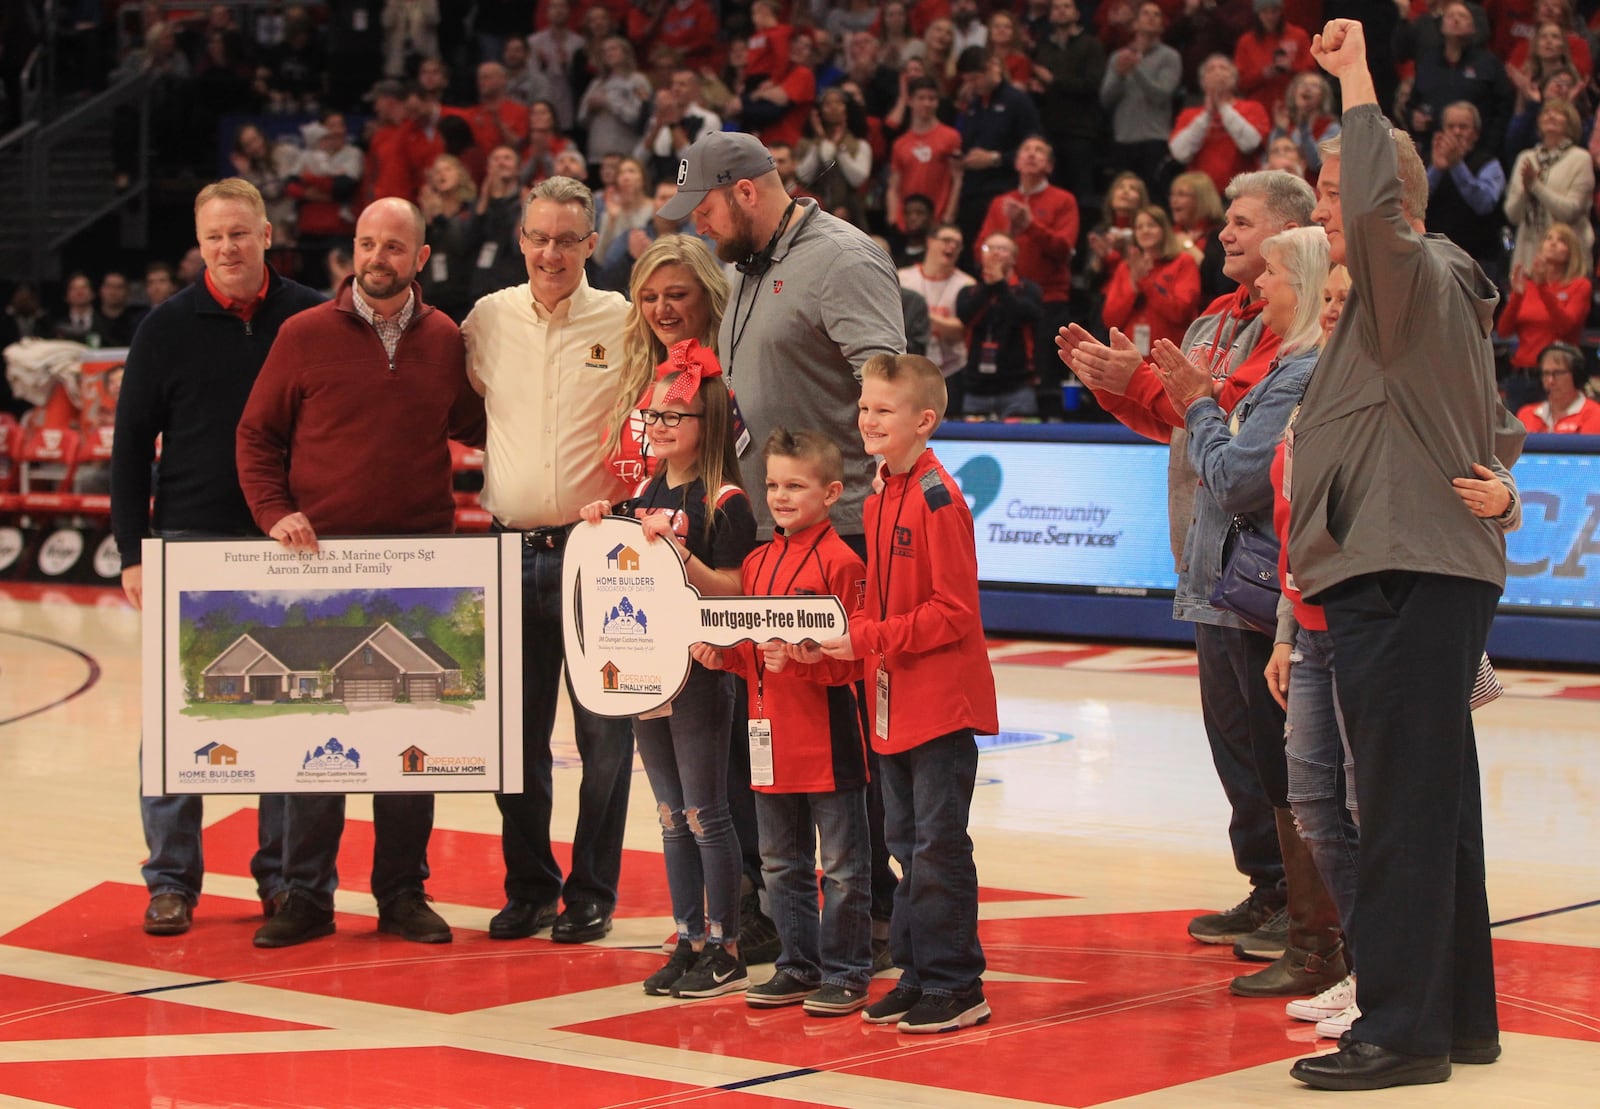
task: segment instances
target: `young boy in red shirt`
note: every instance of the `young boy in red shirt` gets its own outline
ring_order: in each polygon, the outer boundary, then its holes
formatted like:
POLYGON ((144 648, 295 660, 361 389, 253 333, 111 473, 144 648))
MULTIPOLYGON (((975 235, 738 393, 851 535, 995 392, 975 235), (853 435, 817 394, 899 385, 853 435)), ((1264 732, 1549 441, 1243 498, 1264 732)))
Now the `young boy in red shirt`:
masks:
POLYGON ((991 1017, 980 979, 986 964, 977 934, 977 878, 967 826, 978 757, 975 734, 998 731, 995 689, 980 617, 973 522, 965 498, 926 444, 943 417, 948 397, 939 367, 921 355, 876 355, 863 364, 858 420, 867 453, 880 457, 882 490, 868 498, 863 511, 868 553, 864 604, 852 615, 848 635, 790 652, 802 662, 821 657, 865 660, 866 698, 871 711, 870 743, 878 753, 888 847, 904 874, 895 894, 889 944, 901 977, 894 989, 862 1012, 870 1024, 896 1023, 902 1033, 939 1033, 983 1023, 991 1017))
MULTIPOLYGON (((864 1007, 871 975, 871 866, 866 799, 867 766, 860 662, 825 659, 810 665, 791 661, 783 643, 764 647, 748 643, 724 650, 696 644, 691 653, 704 667, 727 669, 745 678, 749 689, 751 768, 765 883, 782 946, 773 978, 746 991, 746 1004, 755 1009, 801 1004, 809 1015, 836 1018, 864 1007), (823 872, 820 924, 818 912, 816 866, 819 848, 823 872)), ((748 554, 741 570, 745 595, 836 595, 849 610, 860 604, 866 567, 831 527, 829 510, 843 492, 843 462, 837 445, 818 432, 777 428, 765 443, 767 503, 776 524, 772 540, 748 554)))

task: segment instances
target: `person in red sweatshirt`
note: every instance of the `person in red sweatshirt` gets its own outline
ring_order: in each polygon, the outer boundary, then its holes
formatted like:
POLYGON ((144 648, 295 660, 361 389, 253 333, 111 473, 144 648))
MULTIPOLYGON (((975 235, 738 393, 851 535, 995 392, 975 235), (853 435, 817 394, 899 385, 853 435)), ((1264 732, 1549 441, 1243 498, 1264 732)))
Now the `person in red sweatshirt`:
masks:
MULTIPOLYGON (((996 232, 1007 234, 1016 245, 1016 274, 1037 284, 1042 293, 1034 350, 1048 353, 1060 328, 1070 323, 1071 265, 1079 232, 1079 206, 1072 193, 1049 182, 1055 166, 1054 147, 1042 137, 1033 136, 1020 143, 1013 163, 1019 178, 1018 188, 993 199, 978 237, 981 244, 996 232)), ((1054 357, 1035 358, 1039 413, 1049 419, 1061 419, 1061 366, 1054 357)))
POLYGON ((940 1033, 984 1023, 992 1016, 981 985, 985 962, 977 931, 978 887, 968 822, 978 757, 976 735, 998 731, 995 687, 982 628, 972 516, 961 490, 926 444, 944 416, 947 390, 940 369, 924 356, 879 354, 862 364, 858 424, 868 454, 879 457, 881 490, 866 501, 867 579, 864 602, 852 616, 847 635, 790 651, 800 661, 864 658, 873 750, 878 753, 888 847, 902 869, 891 922, 891 954, 902 975, 892 990, 862 1011, 868 1024, 895 1024, 902 1033, 940 1033))
MULTIPOLYGON (((752 778, 765 883, 782 946, 772 978, 747 990, 746 1004, 755 1009, 801 1004, 809 1016, 840 1017, 865 1007, 871 974, 871 860, 866 787, 868 776, 861 662, 828 659, 811 665, 792 662, 783 644, 747 643, 725 650, 697 644, 690 650, 703 667, 731 670, 748 684, 752 778), (816 873, 819 850, 822 866, 822 905, 819 922, 816 873)), ((851 611, 860 604, 867 574, 861 558, 833 531, 828 512, 843 492, 843 461, 837 445, 821 432, 775 428, 764 446, 767 503, 775 523, 773 538, 747 555, 741 571, 745 595, 834 595, 851 611)))
MULTIPOLYGON (((387 197, 368 206, 356 224, 354 271, 331 300, 295 316, 279 332, 238 423, 236 453, 240 487, 258 527, 291 551, 317 551, 319 536, 448 534, 455 524, 449 437, 482 447, 486 430, 483 403, 467 379, 464 342, 449 316, 423 303, 415 277, 429 257, 421 214, 409 201, 387 197)), ((290 794, 285 819, 284 877, 287 893, 273 916, 255 933, 254 946, 272 948, 298 944, 335 931, 331 891, 336 883, 336 857, 344 823, 344 794, 290 794)), ((373 796, 375 839, 371 890, 378 904, 378 930, 423 943, 450 943, 451 929, 428 905, 423 885, 430 874, 425 855, 435 813, 432 793, 400 793, 373 796)))

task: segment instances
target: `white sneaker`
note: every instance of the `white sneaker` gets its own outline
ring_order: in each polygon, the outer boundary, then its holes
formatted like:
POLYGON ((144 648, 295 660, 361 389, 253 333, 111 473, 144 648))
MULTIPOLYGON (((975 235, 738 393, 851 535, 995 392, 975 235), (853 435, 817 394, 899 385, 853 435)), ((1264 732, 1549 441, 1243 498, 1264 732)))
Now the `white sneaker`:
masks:
POLYGON ((1337 1040, 1350 1029, 1353 1023, 1360 1015, 1360 1010, 1356 1004, 1352 1003, 1335 1016, 1319 1021, 1316 1025, 1315 1030, 1319 1037, 1337 1040))
POLYGON ((1316 1022, 1334 1017, 1356 1001, 1354 976, 1347 976, 1340 981, 1312 998, 1294 1000, 1287 1003, 1285 1010, 1288 1017, 1299 1021, 1316 1022))

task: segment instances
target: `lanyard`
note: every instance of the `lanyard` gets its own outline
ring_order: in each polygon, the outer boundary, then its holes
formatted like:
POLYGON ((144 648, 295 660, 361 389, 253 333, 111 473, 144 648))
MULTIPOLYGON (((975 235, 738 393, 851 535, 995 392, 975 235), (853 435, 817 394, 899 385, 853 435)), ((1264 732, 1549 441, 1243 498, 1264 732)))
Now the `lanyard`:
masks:
MULTIPOLYGON (((819 544, 829 533, 831 529, 824 526, 802 557, 782 594, 775 593, 773 588, 779 570, 788 553, 789 544, 785 542, 783 554, 779 556, 768 579, 765 593, 770 596, 791 595, 795 584, 810 560, 817 559, 820 574, 822 569, 817 551, 819 544)), ((761 659, 752 645, 757 689, 756 718, 763 718, 764 682, 765 670, 761 659)), ((757 581, 773 546, 768 543, 756 568, 754 576, 757 581)))

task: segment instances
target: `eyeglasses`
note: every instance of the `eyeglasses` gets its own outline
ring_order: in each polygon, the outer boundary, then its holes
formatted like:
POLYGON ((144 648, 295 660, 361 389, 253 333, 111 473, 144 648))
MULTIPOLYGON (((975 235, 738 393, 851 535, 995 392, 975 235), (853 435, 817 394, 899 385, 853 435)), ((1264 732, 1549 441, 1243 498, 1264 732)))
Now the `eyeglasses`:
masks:
POLYGON ((1557 369, 1559 370, 1541 370, 1539 376, 1543 379, 1552 379, 1564 376, 1571 376, 1572 370, 1557 369))
POLYGON ((653 426, 658 423, 669 429, 677 428, 684 418, 702 419, 704 414, 670 411, 661 411, 650 409, 641 409, 640 415, 644 423, 648 426, 653 426))
POLYGON ((572 253, 595 232, 592 231, 579 235, 568 234, 554 237, 538 232, 531 232, 519 228, 519 233, 524 243, 535 250, 542 250, 554 245, 561 253, 572 253))

